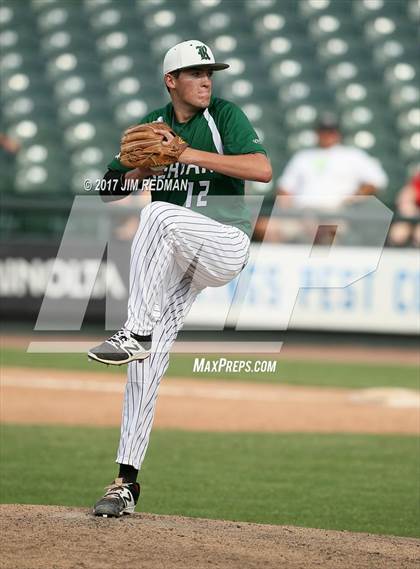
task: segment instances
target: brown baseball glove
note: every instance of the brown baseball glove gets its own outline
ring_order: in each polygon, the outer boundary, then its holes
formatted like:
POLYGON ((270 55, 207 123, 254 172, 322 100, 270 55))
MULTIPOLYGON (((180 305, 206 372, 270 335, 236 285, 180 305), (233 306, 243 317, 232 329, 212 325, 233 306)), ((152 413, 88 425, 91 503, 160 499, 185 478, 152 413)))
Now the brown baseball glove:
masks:
POLYGON ((122 165, 133 169, 138 167, 149 168, 155 170, 163 169, 167 165, 177 162, 183 151, 187 148, 188 144, 169 127, 169 125, 163 122, 156 122, 137 125, 129 128, 125 131, 121 140, 120 155, 120 161, 122 165), (156 132, 156 129, 165 131, 166 135, 156 132))

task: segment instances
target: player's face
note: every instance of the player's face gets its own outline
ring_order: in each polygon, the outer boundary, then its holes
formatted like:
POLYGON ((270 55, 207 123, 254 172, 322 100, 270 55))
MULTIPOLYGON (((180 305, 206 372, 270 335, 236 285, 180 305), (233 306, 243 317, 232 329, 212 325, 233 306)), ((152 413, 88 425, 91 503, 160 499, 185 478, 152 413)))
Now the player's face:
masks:
POLYGON ((212 77, 213 71, 205 69, 195 68, 180 71, 178 78, 175 81, 177 95, 181 101, 199 109, 203 109, 209 106, 212 89, 212 77))
POLYGON ((322 148, 328 148, 337 144, 340 142, 341 138, 340 132, 336 130, 332 129, 322 129, 318 131, 318 145, 322 148))

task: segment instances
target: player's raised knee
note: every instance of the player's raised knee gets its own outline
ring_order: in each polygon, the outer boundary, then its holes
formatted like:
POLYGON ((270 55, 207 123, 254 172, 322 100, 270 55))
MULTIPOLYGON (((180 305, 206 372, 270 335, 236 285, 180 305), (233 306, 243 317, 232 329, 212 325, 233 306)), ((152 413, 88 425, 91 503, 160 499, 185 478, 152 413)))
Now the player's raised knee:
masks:
POLYGON ((152 202, 143 208, 141 214, 141 223, 152 223, 156 231, 160 229, 166 229, 174 220, 174 213, 173 209, 170 204, 163 202, 152 202))

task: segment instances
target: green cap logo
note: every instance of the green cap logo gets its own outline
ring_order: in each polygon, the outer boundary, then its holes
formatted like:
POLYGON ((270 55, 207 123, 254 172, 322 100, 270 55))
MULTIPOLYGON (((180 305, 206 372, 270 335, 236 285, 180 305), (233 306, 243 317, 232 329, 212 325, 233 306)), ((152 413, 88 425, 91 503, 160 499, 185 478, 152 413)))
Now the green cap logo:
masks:
POLYGON ((203 45, 199 45, 201 46, 195 46, 201 58, 201 60, 211 60, 207 50, 207 47, 203 45))

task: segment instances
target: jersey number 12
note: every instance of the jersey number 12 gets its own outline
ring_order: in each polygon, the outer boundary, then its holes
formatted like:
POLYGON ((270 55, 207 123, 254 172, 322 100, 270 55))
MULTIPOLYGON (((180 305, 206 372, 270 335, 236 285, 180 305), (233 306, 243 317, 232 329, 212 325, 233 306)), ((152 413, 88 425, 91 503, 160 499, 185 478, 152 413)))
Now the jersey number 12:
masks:
MULTIPOLYGON (((207 205, 207 201, 205 198, 209 191, 210 185, 210 181, 199 181, 199 187, 205 188, 197 194, 197 207, 202 207, 207 205)), ((191 207, 193 194, 194 182, 190 182, 188 185, 187 196, 185 203, 185 207, 191 207)))

